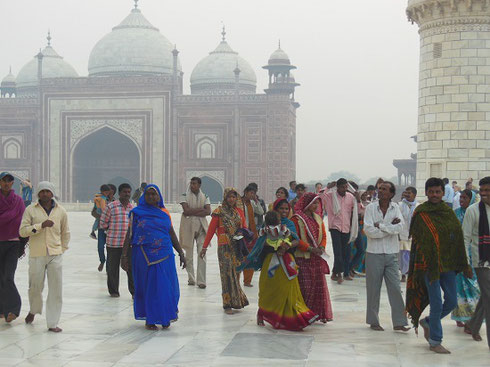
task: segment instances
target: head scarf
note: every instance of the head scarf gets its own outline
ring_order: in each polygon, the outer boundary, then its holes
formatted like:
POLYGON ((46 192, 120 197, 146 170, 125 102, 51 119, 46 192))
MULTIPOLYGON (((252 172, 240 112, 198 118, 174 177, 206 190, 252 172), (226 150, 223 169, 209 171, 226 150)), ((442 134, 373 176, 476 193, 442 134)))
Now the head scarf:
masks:
POLYGON ((0 193, 0 241, 6 241, 20 237, 19 236, 19 229, 25 208, 24 202, 20 196, 16 194, 14 190, 11 189, 7 197, 0 193))
POLYGON ((287 203, 290 210, 291 208, 291 206, 288 200, 284 198, 279 198, 278 200, 277 198, 273 204, 273 210, 276 211, 277 211, 278 207, 284 203, 287 203))
MULTIPOLYGON (((236 188, 229 187, 225 188, 223 198, 222 204, 214 211, 212 215, 219 217, 227 235, 230 239, 241 226, 241 218, 237 209, 239 206, 239 201, 241 204, 241 199, 236 188), (227 201, 228 196, 233 192, 237 197, 237 201, 234 206, 230 206, 227 201)), ((231 241, 228 242, 231 243, 231 241)))
POLYGON ((169 214, 164 205, 163 198, 158 186, 151 184, 146 186, 142 195, 139 200, 139 205, 129 213, 133 216, 132 229, 132 240, 131 242, 133 246, 148 246, 158 251, 162 246, 171 250, 172 245, 169 233, 171 226, 171 219, 169 214), (150 205, 146 201, 145 195, 148 190, 154 190, 159 194, 159 200, 157 206, 150 205))
MULTIPOLYGON (((461 223, 462 225, 467 208, 464 208, 460 206, 460 207, 455 210, 455 213, 458 219, 461 223)), ((470 192, 470 202, 468 206, 468 207, 475 203, 476 201, 476 194, 469 190, 470 192)), ((464 193, 467 194, 466 190, 465 190, 460 193, 464 193)))
POLYGON ((309 193, 306 193, 300 198, 295 206, 295 212, 300 213, 304 213, 307 209, 307 208, 313 204, 313 202, 319 199, 319 196, 316 194, 311 192, 307 192, 309 193))

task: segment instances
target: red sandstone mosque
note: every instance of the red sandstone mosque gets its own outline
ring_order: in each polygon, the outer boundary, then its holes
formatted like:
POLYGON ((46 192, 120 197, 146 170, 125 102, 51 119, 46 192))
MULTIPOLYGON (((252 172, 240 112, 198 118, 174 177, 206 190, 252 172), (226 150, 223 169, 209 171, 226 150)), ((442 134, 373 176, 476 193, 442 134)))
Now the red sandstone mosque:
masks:
POLYGON ((256 182, 266 200, 279 187, 295 178, 296 109, 300 106, 294 98, 296 83, 291 72, 295 67, 280 47, 271 55, 265 68, 269 78, 269 86, 264 93, 256 93, 256 73, 246 60, 231 48, 226 39, 224 29, 218 46, 196 65, 190 77, 191 95, 183 95, 183 77, 177 49, 144 17, 135 0, 135 7, 126 18, 94 46, 89 58, 88 76, 82 76, 52 47, 50 34, 46 46, 14 76, 11 72, 2 80, 0 88, 0 171, 9 171, 22 179, 29 178, 33 183, 48 179, 56 185, 61 200, 67 202, 88 202, 102 183, 130 182, 135 189, 142 181, 156 183, 162 188, 166 201, 175 201, 186 188, 189 179, 195 175, 202 178, 204 188, 214 203, 221 200, 224 186, 244 187, 247 183, 256 182))

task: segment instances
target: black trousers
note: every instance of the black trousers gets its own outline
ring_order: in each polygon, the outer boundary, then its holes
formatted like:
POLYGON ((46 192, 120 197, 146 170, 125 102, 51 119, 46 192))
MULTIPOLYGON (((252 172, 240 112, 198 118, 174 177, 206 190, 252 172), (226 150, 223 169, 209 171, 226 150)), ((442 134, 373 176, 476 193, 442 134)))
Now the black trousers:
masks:
POLYGON ((1 241, 0 244, 0 312, 5 318, 10 312, 18 316, 19 316, 21 307, 21 298, 14 282, 18 259, 20 242, 18 241, 1 241))
POLYGON ((330 232, 332 240, 334 255, 334 266, 332 272, 334 274, 340 274, 344 273, 344 277, 349 275, 350 253, 351 253, 349 243, 350 233, 342 233, 339 231, 331 228, 330 232))
MULTIPOLYGON (((122 248, 118 248, 106 247, 107 253, 106 267, 107 277, 107 283, 109 294, 115 294, 119 295, 119 277, 121 260, 122 252, 122 248)), ((128 259, 129 264, 129 268, 127 273, 128 283, 128 289, 132 296, 134 293, 134 286, 132 274, 131 263, 131 258, 128 259)), ((130 257, 131 251, 128 252, 128 257, 130 257)))

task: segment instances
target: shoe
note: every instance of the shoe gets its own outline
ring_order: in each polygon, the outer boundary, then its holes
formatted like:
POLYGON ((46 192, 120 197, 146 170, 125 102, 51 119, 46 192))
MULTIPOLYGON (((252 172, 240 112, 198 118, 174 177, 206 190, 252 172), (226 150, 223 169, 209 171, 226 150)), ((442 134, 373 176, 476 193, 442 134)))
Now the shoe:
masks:
POLYGON ((26 324, 30 324, 34 321, 35 315, 29 312, 25 319, 25 322, 26 324))
POLYGON ((97 240, 97 237, 95 233, 93 232, 91 232, 89 236, 91 238, 95 240, 97 240))
POLYGON ((204 284, 200 284, 197 286, 201 289, 205 289, 206 287, 206 285, 204 284))
POLYGON ((425 318, 419 321, 419 325, 423 328, 424 332, 424 338, 429 342, 430 333, 430 329, 425 318))
POLYGON ((337 283, 340 284, 342 284, 344 280, 343 281, 342 275, 338 275, 337 283))
POLYGON ((395 326, 393 329, 396 331, 401 331, 406 332, 410 331, 410 328, 405 326, 395 326))
POLYGON ((401 280, 401 282, 406 282, 406 275, 402 275, 401 280))
POLYGON ((189 279, 188 284, 190 286, 195 286, 195 282, 194 281, 190 281, 189 279))
POLYGON ((384 331, 384 328, 379 325, 370 325, 370 327, 372 330, 379 331, 384 331))
POLYGON ((228 308, 223 311, 228 315, 232 315, 234 313, 232 309, 230 308, 228 308))
POLYGON ((444 347, 440 344, 436 346, 430 346, 430 350, 436 353, 441 354, 450 354, 451 352, 444 347))
POLYGON ((338 279, 338 275, 336 274, 332 274, 331 279, 333 281, 337 281, 338 279))
POLYGON ((458 327, 465 327, 465 323, 460 321, 456 321, 457 328, 458 327))
POLYGON ((118 293, 117 293, 110 294, 110 297, 115 298, 119 298, 120 296, 120 294, 118 293))
POLYGON ((253 287, 253 284, 249 283, 244 283, 244 286, 247 287, 253 287))

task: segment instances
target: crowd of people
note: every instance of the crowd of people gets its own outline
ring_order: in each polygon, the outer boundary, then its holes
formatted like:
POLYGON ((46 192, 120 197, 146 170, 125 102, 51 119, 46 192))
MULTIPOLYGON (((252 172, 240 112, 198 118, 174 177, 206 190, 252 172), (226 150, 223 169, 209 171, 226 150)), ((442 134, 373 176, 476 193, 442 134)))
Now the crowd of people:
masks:
MULTIPOLYGON (((125 271, 136 320, 145 320, 146 329, 168 328, 177 318, 180 291, 174 254, 178 254, 180 266, 187 271, 188 285, 206 289, 206 260, 213 237, 217 238, 217 250, 224 312, 230 315, 250 304, 243 287, 254 287, 254 273, 259 271, 257 325, 264 326, 266 322, 274 328, 298 331, 317 321, 327 323, 335 319, 326 278, 330 274, 332 284, 341 285, 358 277, 366 279, 366 322, 373 331, 385 331, 378 318, 383 279, 391 308, 393 329, 398 332, 409 332, 409 319, 417 331, 420 326, 431 350, 437 353, 450 353, 442 345, 443 333, 441 320, 451 313, 457 325, 476 341, 481 341, 480 328, 485 319, 490 347, 490 177, 481 178, 477 192, 470 179, 463 191, 447 179, 431 178, 425 184, 426 200, 418 204, 416 187, 405 187, 400 202, 395 202, 396 186, 382 179, 363 190, 354 182, 341 178, 326 185, 316 184, 311 193, 304 184, 289 183, 289 190, 282 186, 276 190, 276 200, 268 205, 258 195, 258 185, 252 182, 240 192, 235 188, 226 188, 220 205, 212 211, 209 198, 201 188, 201 178, 193 177, 179 201, 183 211, 178 236, 174 229, 170 212, 166 209, 161 191, 156 185, 143 183, 133 194, 130 184, 124 183, 117 187, 104 184, 95 196, 92 214, 95 220, 89 236, 97 240, 100 272, 106 266, 108 294, 118 298, 120 267, 125 271), (326 253, 328 231, 332 242, 333 262, 326 253), (406 284, 405 300, 401 284, 406 284), (428 306, 428 317, 421 316, 428 306)), ((14 321, 20 315, 21 299, 13 281, 18 259, 24 255, 29 244, 29 311, 24 321, 31 324, 43 308, 42 292, 47 274, 48 280, 46 315, 48 330, 58 333, 62 302, 62 255, 68 248, 70 234, 66 212, 57 201, 54 185, 48 182, 39 182, 35 200, 26 208, 23 199, 12 190, 14 177, 6 171, 0 175, 0 309, 7 323, 14 321)))

